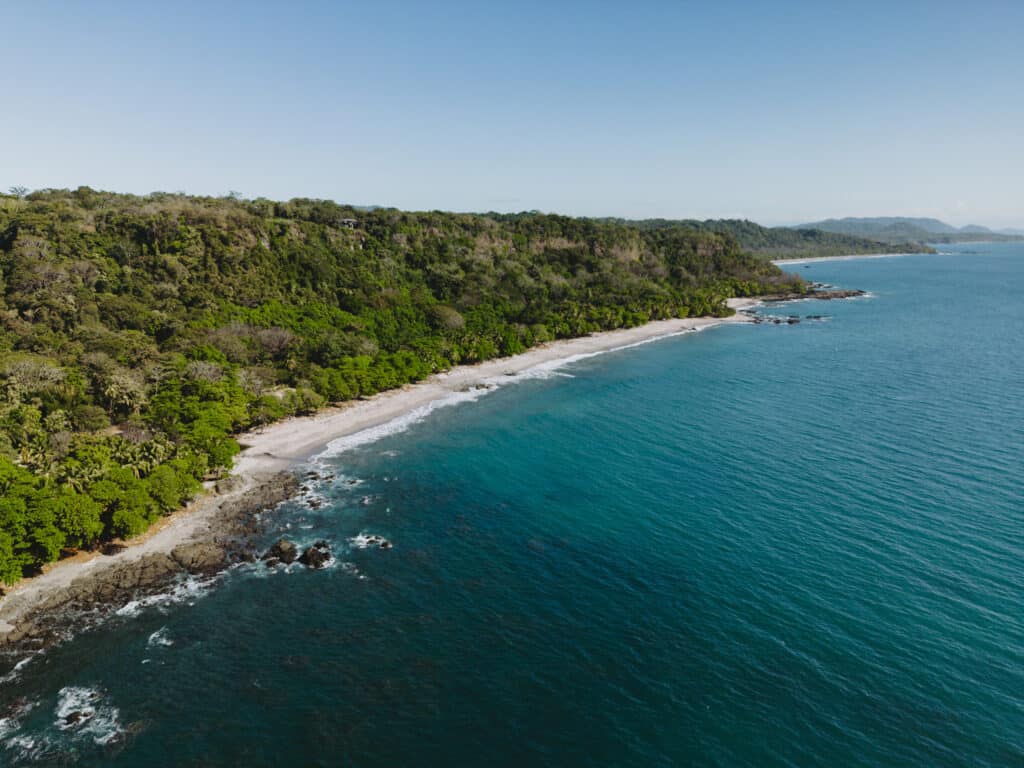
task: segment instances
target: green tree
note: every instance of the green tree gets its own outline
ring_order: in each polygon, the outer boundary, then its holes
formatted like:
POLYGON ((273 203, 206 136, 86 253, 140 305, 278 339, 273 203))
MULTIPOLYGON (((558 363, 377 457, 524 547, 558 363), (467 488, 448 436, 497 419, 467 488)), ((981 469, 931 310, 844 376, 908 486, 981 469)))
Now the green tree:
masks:
POLYGON ((54 520, 56 527, 65 533, 65 545, 74 548, 90 547, 99 539, 104 529, 102 518, 103 506, 88 495, 66 489, 49 498, 48 503, 53 505, 54 520))

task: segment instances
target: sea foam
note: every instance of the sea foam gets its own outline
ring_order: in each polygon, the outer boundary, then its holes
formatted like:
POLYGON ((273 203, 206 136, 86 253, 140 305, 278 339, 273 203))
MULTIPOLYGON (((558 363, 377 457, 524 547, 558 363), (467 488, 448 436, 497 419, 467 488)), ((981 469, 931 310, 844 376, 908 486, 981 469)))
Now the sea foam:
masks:
POLYGON ((98 689, 74 686, 68 686, 59 691, 59 698, 55 712, 56 718, 54 723, 60 731, 69 732, 78 737, 88 737, 98 745, 106 745, 122 734, 119 710, 105 701, 102 693, 98 689))
POLYGON ((123 617, 136 617, 146 608, 155 606, 160 607, 183 603, 192 604, 198 599, 208 594, 213 584, 217 581, 218 577, 190 577, 173 585, 169 590, 129 601, 114 613, 123 617))
POLYGON ((329 442, 323 451, 315 456, 313 461, 331 458, 363 445, 375 442, 389 436, 400 433, 423 420, 437 409, 474 401, 492 389, 471 389, 466 391, 455 392, 428 403, 385 423, 337 438, 329 442))
POLYGON ((509 384, 556 377, 573 378, 571 374, 565 373, 561 369, 579 362, 610 353, 638 347, 671 338, 699 332, 720 325, 716 323, 703 326, 674 331, 614 347, 583 353, 579 353, 540 363, 512 374, 482 378, 475 387, 450 393, 382 424, 339 437, 327 443, 326 448, 311 459, 311 463, 315 464, 357 448, 400 433, 421 422, 436 410, 474 401, 509 384))

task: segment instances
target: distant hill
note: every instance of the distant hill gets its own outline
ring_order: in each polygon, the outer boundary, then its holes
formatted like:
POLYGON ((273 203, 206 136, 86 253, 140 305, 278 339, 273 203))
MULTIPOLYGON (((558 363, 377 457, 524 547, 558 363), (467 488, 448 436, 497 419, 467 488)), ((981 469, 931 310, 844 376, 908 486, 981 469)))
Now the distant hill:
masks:
POLYGON ((618 219, 608 221, 636 227, 643 230, 652 230, 681 227, 706 231, 730 236, 738 242, 743 250, 759 257, 771 259, 787 259, 860 254, 916 252, 932 252, 930 248, 918 242, 891 242, 810 227, 797 228, 779 227, 765 227, 751 221, 738 219, 684 220, 653 219, 632 221, 618 219))
POLYGON ((848 217, 840 219, 830 219, 797 226, 797 230, 810 228, 838 234, 844 234, 873 239, 896 245, 912 243, 944 243, 986 240, 1013 240, 1020 239, 1021 232, 996 232, 981 225, 969 225, 959 228, 933 218, 893 217, 870 217, 864 218, 848 217))

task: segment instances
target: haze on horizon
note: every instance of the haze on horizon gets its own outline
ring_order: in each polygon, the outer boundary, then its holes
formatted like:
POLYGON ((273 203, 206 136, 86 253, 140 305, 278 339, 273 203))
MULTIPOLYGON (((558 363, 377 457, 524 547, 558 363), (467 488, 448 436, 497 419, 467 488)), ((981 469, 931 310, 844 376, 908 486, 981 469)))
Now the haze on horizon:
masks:
POLYGON ((146 7, 127 2, 67 3, 45 1, 20 6, 5 19, 4 120, 0 121, 0 186, 94 188, 140 193, 160 190, 219 195, 238 189, 245 197, 318 197, 359 204, 468 211, 537 209, 574 215, 685 218, 745 217, 766 224, 790 224, 844 216, 930 216, 961 225, 1024 226, 1017 186, 1024 173, 1021 28, 1024 3, 859 3, 840 8, 811 2, 684 4, 515 3, 252 3, 234 10, 198 2, 146 7))

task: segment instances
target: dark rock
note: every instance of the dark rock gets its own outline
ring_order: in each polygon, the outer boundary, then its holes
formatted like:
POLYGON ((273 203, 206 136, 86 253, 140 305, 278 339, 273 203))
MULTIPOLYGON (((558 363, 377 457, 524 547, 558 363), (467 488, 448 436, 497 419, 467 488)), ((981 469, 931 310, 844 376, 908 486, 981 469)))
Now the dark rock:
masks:
POLYGON ((281 563, 280 559, 276 557, 265 558, 266 567, 271 568, 275 567, 281 563))
MULTIPOLYGON (((218 570, 243 553, 241 559, 254 560, 252 538, 262 533, 265 523, 255 517, 258 513, 296 495, 299 483, 296 474, 288 472, 275 475, 248 491, 219 500, 217 513, 206 541, 194 542, 175 548, 171 554, 155 553, 135 557, 97 562, 95 568, 72 581, 68 586, 52 590, 13 624, 0 617, 0 649, 7 653, 16 649, 36 651, 57 644, 84 625, 83 613, 89 614, 89 619, 117 609, 132 600, 164 589, 185 571, 206 573, 218 570)), ((114 555, 126 548, 121 544, 109 543, 103 550, 104 554, 114 555)), ((291 550, 290 562, 298 557, 295 545, 285 542, 284 550, 291 550)))
POLYGON ((865 291, 857 289, 839 289, 831 288, 818 284, 814 284, 813 289, 805 293, 790 293, 770 295, 759 297, 762 302, 778 302, 807 299, 829 300, 851 298, 865 295, 865 291))
POLYGON ((306 549, 298 561, 311 568, 321 568, 330 560, 331 554, 325 542, 318 542, 318 543, 306 549))
POLYGON ((66 716, 64 720, 65 725, 69 726, 78 724, 90 718, 88 712, 78 711, 73 711, 66 716))
POLYGON ((103 555, 111 556, 119 553, 123 551, 127 548, 126 545, 119 543, 112 542, 105 545, 101 550, 103 555))
POLYGON ((209 574, 214 573, 222 567, 226 560, 226 552, 219 545, 208 543, 198 542, 180 545, 171 551, 171 557, 185 569, 193 574, 209 574))
POLYGON ((282 538, 271 547, 263 557, 266 560, 275 558, 287 564, 295 561, 298 557, 298 553, 296 545, 286 539, 282 538))
POLYGON ((391 544, 386 538, 377 534, 373 534, 360 538, 359 536, 349 540, 361 548, 367 548, 374 546, 385 549, 390 548, 391 544))
MULTIPOLYGON (((128 562, 113 569, 103 578, 105 574, 98 574, 94 577, 83 577, 91 582, 84 586, 92 586, 94 592, 104 599, 119 592, 129 592, 136 589, 150 589, 164 584, 181 570, 180 565, 168 555, 163 553, 153 553, 128 562)), ((71 583, 73 587, 84 578, 80 578, 71 583)))

